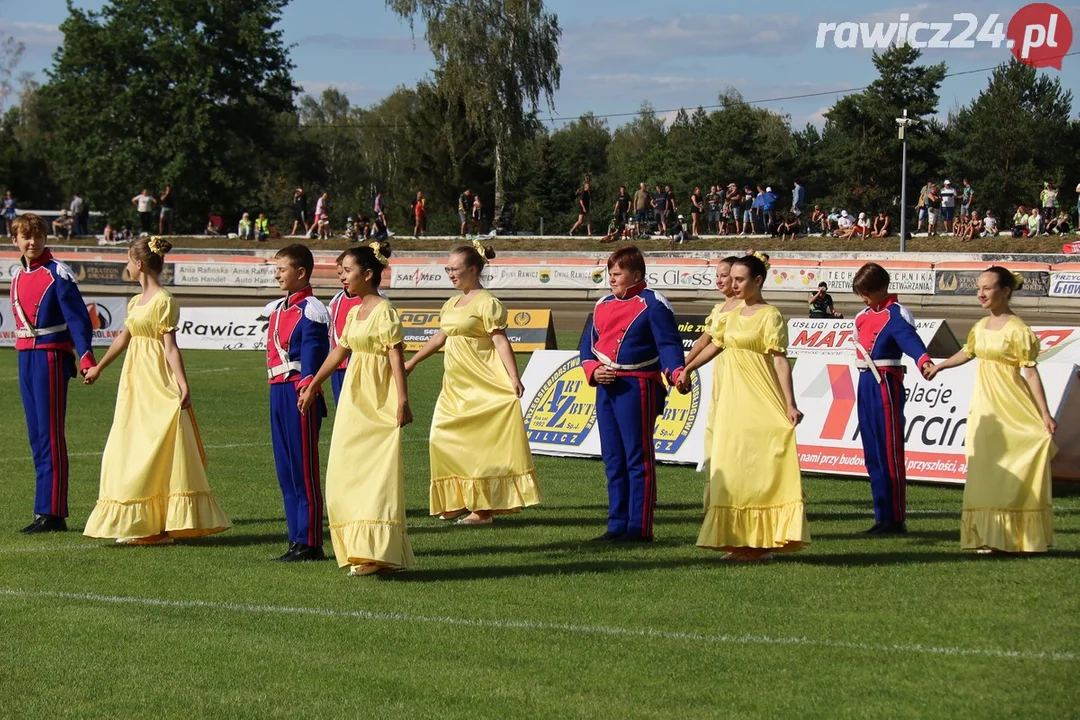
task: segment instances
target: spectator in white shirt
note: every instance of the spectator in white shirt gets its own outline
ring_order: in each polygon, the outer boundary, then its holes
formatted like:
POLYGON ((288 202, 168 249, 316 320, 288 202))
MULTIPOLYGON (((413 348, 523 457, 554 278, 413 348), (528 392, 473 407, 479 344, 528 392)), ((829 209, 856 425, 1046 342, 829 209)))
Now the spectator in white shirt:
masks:
POLYGON ((952 223, 955 211, 956 197, 957 193, 949 180, 945 180, 940 191, 941 201, 941 215, 945 233, 952 233, 952 223))
POLYGON ((148 189, 144 188, 139 195, 132 198, 132 203, 136 208, 140 217, 142 235, 147 236, 152 232, 153 209, 157 202, 155 198, 150 195, 148 189))
POLYGON ((984 220, 984 232, 986 236, 996 237, 999 234, 998 221, 994 213, 988 210, 986 213, 984 220))

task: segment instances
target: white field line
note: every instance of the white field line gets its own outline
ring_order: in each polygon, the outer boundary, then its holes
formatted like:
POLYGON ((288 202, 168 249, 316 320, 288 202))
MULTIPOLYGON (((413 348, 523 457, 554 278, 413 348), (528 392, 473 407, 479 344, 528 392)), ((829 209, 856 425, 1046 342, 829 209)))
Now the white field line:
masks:
POLYGON ((456 626, 502 630, 521 630, 711 644, 761 646, 798 646, 864 652, 1028 660, 1061 661, 1075 662, 1078 658, 1077 653, 991 648, 971 648, 914 644, 884 644, 801 637, 777 637, 762 635, 722 635, 669 631, 647 628, 642 629, 536 621, 440 617, 391 612, 267 605, 195 600, 190 601, 47 591, 29 591, 0 587, 0 597, 64 600, 76 602, 188 610, 209 610, 271 615, 313 616, 322 618, 456 626))

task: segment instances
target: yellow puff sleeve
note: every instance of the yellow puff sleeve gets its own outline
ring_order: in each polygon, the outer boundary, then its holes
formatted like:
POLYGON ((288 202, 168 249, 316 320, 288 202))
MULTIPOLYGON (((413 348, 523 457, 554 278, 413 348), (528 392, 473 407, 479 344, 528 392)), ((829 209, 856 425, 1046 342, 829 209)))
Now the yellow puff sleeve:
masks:
POLYGON ((376 333, 380 345, 386 349, 390 349, 402 343, 404 338, 403 327, 397 310, 389 302, 385 302, 380 305, 376 333))
POLYGON ((493 333, 498 330, 505 330, 508 325, 508 314, 504 304, 492 295, 484 300, 479 309, 481 318, 485 332, 489 334, 493 333))
MULTIPOLYGON (((352 349, 348 339, 356 314, 361 306, 357 305, 350 309, 346 317, 342 332, 338 342, 338 346, 351 351, 352 349)), ((335 331, 333 327, 334 319, 331 317, 331 332, 335 331)))
POLYGON ((786 323, 781 313, 775 307, 769 306, 762 312, 766 315, 763 319, 762 339, 766 353, 786 354, 788 343, 788 333, 786 323))
POLYGON ((977 335, 985 321, 984 319, 977 322, 970 330, 965 343, 962 349, 962 351, 967 357, 972 358, 976 357, 977 335))
POLYGON ((179 306, 174 297, 170 294, 159 291, 159 294, 162 299, 159 304, 158 313, 159 334, 162 335, 175 332, 178 328, 179 324, 179 306))
POLYGON ((1018 367, 1033 367, 1037 365, 1037 360, 1040 350, 1040 343, 1030 327, 1025 324, 1010 337, 1010 354, 1016 358, 1018 367))
POLYGON ((718 304, 713 309, 705 321, 704 332, 710 336, 714 345, 723 348, 724 328, 727 315, 721 312, 722 305, 718 304))

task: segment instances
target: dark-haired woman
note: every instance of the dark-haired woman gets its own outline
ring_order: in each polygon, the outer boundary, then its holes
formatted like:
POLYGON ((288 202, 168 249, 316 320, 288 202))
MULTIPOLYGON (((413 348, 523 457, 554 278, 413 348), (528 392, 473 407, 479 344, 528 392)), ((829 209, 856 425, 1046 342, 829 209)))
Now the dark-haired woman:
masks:
POLYGON ((731 267, 732 285, 743 306, 729 314, 713 341, 686 367, 684 374, 695 370, 723 351, 726 360, 721 365, 711 453, 709 507, 697 541, 699 547, 728 551, 726 560, 755 561, 771 559, 773 552, 798 550, 809 541, 794 429, 801 417, 794 400, 790 364, 786 357, 787 327, 779 311, 762 300, 761 289, 768 267, 759 257, 753 255, 737 259, 731 267))
POLYGON ((958 367, 977 357, 979 361, 966 427, 967 478, 964 491, 961 536, 961 547, 985 553, 998 552, 1032 553, 1045 551, 1054 543, 1050 464, 1058 449, 1052 439, 1057 426, 1048 408, 1041 379, 1036 366, 1040 343, 1030 328, 1008 306, 1013 292, 1022 285, 1022 280, 1006 269, 997 265, 980 274, 976 298, 989 315, 974 325, 961 352, 935 366, 927 366, 923 372, 929 380, 946 368, 958 367))
POLYGON ((402 427, 412 421, 403 353, 403 330, 396 308, 377 292, 383 270, 391 253, 388 244, 375 242, 367 246, 350 248, 342 259, 342 280, 350 293, 361 301, 350 309, 338 343, 297 402, 302 413, 315 401, 321 386, 346 358, 350 359, 336 412, 326 476, 327 511, 333 547, 339 567, 349 567, 351 577, 412 568, 415 564, 406 528, 402 434, 402 427))
POLYGON ((161 286, 159 278, 170 244, 161 237, 136 239, 129 252, 127 274, 141 285, 142 292, 130 301, 123 329, 97 366, 86 371, 84 383, 91 384, 126 349, 112 425, 102 459, 99 498, 83 532, 87 537, 116 539, 121 544, 155 545, 172 543, 177 538, 202 536, 221 532, 232 526, 211 492, 207 483, 205 454, 191 408, 190 391, 183 362, 175 337, 180 310, 173 296, 161 286))
POLYGON ((430 513, 447 520, 466 515, 457 522, 468 525, 490 525, 493 515, 519 512, 523 508, 541 503, 541 495, 525 430, 519 399, 523 392, 512 347, 506 336, 507 311, 501 302, 481 286, 480 275, 485 262, 494 256, 494 251, 475 242, 452 251, 445 271, 461 294, 450 298, 440 310, 440 330, 405 364, 408 372, 445 346, 443 385, 435 409, 430 432, 430 513))

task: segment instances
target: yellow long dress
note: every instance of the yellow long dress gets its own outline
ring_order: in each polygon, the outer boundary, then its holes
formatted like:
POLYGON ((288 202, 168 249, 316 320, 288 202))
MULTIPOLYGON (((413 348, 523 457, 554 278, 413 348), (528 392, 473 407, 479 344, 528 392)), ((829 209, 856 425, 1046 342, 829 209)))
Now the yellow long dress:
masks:
POLYGON ((166 359, 162 336, 177 329, 180 308, 171 294, 162 288, 143 305, 141 294, 131 299, 125 324, 131 335, 119 381, 114 418, 102 459, 99 498, 83 533, 94 538, 143 538, 166 533, 172 537, 196 537, 222 532, 233 525, 211 492, 207 480, 205 454, 192 411, 180 409, 180 390, 166 359))
POLYGON ((326 501, 333 547, 339 567, 370 563, 398 569, 410 569, 416 566, 406 527, 405 482, 402 449, 402 431, 397 422, 399 397, 387 351, 404 339, 399 314, 389 301, 383 300, 363 319, 358 319, 359 305, 348 312, 339 345, 352 351, 344 379, 335 417, 326 476, 326 501))
POLYGON ((991 548, 1009 552, 1045 552, 1054 542, 1050 464, 1058 449, 1044 425, 1030 389, 1021 372, 1021 368, 1035 366, 1040 344, 1029 327, 1014 315, 998 331, 986 328, 988 318, 981 319, 972 329, 963 350, 969 356, 979 359, 966 429, 965 451, 968 463, 961 524, 961 546, 968 549, 991 548))
POLYGON ((542 501, 519 400, 491 338, 491 332, 507 328, 507 312, 502 303, 486 290, 481 290, 462 307, 456 307, 460 294, 448 300, 440 311, 440 327, 448 337, 445 348, 443 385, 435 409, 430 432, 430 464, 431 470, 430 513, 434 515, 461 510, 489 510, 499 513, 519 512, 521 508, 538 504, 542 501))
POLYGON ((748 547, 782 551, 798 550, 810 541, 805 512, 794 428, 788 419, 785 402, 773 364, 772 352, 786 353, 787 327, 779 310, 766 304, 749 317, 742 315, 746 308, 731 312, 718 328, 718 339, 724 348, 719 365, 719 390, 715 406, 711 456, 709 506, 696 544, 701 547, 725 550, 748 547))
MULTIPOLYGON (((715 420, 715 413, 718 406, 718 396, 720 387, 721 365, 724 361, 722 353, 711 362, 712 374, 712 381, 709 407, 706 416, 706 423, 704 433, 704 458, 703 471, 708 478, 710 472, 710 457, 712 446, 713 425, 715 420)), ((717 303, 707 317, 704 330, 712 337, 712 342, 722 348, 723 325, 727 317, 734 311, 744 306, 740 301, 730 310, 723 310, 725 303, 717 303)), ((705 507, 708 508, 710 495, 709 482, 705 484, 705 507)))

